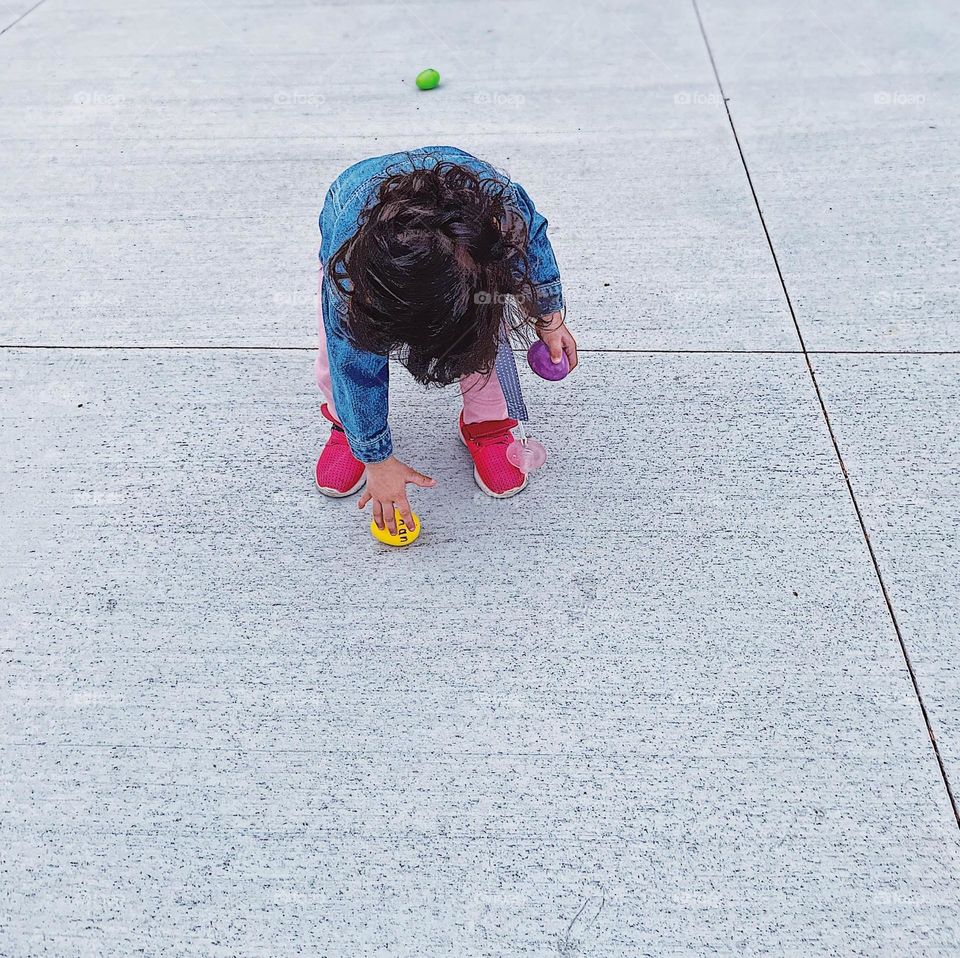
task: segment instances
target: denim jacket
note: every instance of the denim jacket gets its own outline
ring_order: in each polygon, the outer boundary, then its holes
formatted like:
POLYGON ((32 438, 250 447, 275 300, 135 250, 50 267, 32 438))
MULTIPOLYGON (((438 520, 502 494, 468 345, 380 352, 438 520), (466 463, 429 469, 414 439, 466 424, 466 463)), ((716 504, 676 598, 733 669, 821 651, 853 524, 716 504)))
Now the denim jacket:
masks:
MULTIPOLYGON (((360 215, 384 175, 452 160, 487 176, 495 176, 510 185, 517 211, 528 225, 530 274, 537 292, 541 316, 563 309, 563 297, 559 273, 553 251, 546 234, 547 220, 536 210, 526 191, 487 163, 455 147, 435 146, 366 159, 351 166, 338 176, 327 193, 319 221, 321 240, 319 255, 322 267, 336 250, 356 232, 360 215)), ((379 462, 392 455, 392 442, 388 421, 388 357, 360 350, 350 343, 343 329, 346 306, 324 274, 321 288, 322 310, 335 406, 353 454, 362 462, 379 462)))

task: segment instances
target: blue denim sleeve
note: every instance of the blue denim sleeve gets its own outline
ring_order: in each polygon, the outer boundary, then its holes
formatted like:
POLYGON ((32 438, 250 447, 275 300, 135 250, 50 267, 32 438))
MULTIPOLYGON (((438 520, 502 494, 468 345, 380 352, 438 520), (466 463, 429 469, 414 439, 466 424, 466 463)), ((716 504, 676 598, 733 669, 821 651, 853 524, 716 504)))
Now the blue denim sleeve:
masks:
POLYGON ((331 370, 335 370, 331 382, 335 407, 353 454, 362 462, 373 463, 387 459, 393 452, 391 432, 387 420, 388 412, 389 362, 388 357, 360 350, 351 343, 342 328, 340 311, 325 275, 322 284, 322 304, 328 356, 331 370))
MULTIPOLYGON (((323 321, 327 340, 327 350, 330 367, 336 373, 331 377, 334 403, 352 452, 360 462, 370 463, 382 461, 393 454, 392 438, 387 419, 388 409, 389 362, 387 357, 359 350, 350 342, 342 327, 342 307, 325 274, 321 288, 323 321)), ((337 236, 338 203, 335 188, 327 193, 320 219, 321 240, 320 259, 325 264, 343 238, 337 236)))
POLYGON ((518 209, 528 226, 529 238, 527 251, 530 265, 530 274, 537 293, 540 316, 563 310, 564 302, 559 270, 551 244, 547 236, 548 220, 538 212, 526 191, 518 183, 513 183, 518 209))
POLYGON ((319 219, 319 226, 321 238, 319 256, 321 263, 326 264, 334 251, 333 245, 334 229, 337 217, 337 204, 333 187, 327 191, 319 219))

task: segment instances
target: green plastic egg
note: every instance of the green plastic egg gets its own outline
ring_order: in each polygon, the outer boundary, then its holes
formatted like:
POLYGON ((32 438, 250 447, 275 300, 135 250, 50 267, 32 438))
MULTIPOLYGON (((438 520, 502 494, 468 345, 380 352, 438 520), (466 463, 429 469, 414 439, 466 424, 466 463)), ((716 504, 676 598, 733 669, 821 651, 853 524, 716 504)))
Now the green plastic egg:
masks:
POLYGON ((433 89, 438 86, 440 79, 439 73, 436 69, 428 68, 420 72, 417 76, 415 81, 418 88, 424 91, 433 89))

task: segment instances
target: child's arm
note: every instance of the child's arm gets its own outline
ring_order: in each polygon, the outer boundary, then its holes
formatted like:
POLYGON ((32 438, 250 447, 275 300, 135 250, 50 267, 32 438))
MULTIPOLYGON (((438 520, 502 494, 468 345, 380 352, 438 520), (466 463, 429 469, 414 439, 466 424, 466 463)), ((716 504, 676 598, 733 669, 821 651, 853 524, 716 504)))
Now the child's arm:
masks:
POLYGON ((341 207, 339 201, 339 183, 345 174, 341 174, 327 192, 320 216, 321 308, 329 366, 333 372, 331 383, 336 409, 352 452, 359 461, 366 463, 382 461, 392 455, 392 441, 387 419, 389 372, 388 358, 359 350, 349 340, 343 328, 345 306, 326 273, 326 266, 335 251, 348 237, 349 224, 341 225, 341 207))
POLYGON ((529 237, 527 248, 530 277, 537 293, 540 316, 563 312, 564 302, 559 270, 552 246, 547 235, 548 221, 536 208, 527 192, 518 183, 513 183, 516 196, 518 209, 527 224, 529 237))
MULTIPOLYGON (((405 465, 393 455, 392 439, 387 419, 388 411, 389 358, 362 351, 351 344, 342 327, 343 311, 326 275, 321 283, 322 311, 329 365, 336 373, 330 378, 337 413, 354 456, 366 465, 366 487, 359 501, 361 511, 372 500, 373 517, 378 527, 396 534, 395 507, 410 527, 414 526, 412 512, 405 490, 409 482, 426 488, 435 485, 435 481, 405 465)), ((328 192, 320 218, 321 241, 320 258, 324 264, 346 236, 337 236, 338 205, 334 186, 328 192)))
POLYGON ((426 488, 435 485, 435 480, 418 472, 393 456, 392 438, 387 420, 389 366, 388 357, 362 351, 351 344, 337 323, 327 321, 327 315, 338 316, 330 299, 330 309, 324 310, 329 365, 337 371, 331 382, 336 409, 354 457, 366 464, 367 484, 358 504, 362 511, 369 501, 373 503, 373 518, 378 526, 396 534, 395 507, 411 528, 414 522, 405 489, 408 482, 426 488))
POLYGON ((539 338, 547 344, 552 362, 557 363, 561 362, 561 354, 565 352, 571 371, 575 368, 578 362, 576 341, 565 324, 565 308, 560 274, 552 246, 547 235, 548 220, 538 212, 526 191, 519 184, 514 183, 518 209, 527 223, 529 237, 527 249, 530 274, 537 295, 539 312, 542 322, 537 331, 539 338))
MULTIPOLYGON (((389 370, 388 357, 363 351, 352 345, 339 325, 336 308, 331 304, 323 310, 330 368, 336 372, 330 379, 337 413, 354 456, 362 463, 375 463, 388 458, 393 452, 391 432, 387 421, 389 370)), ((323 297, 332 297, 324 277, 323 297)))

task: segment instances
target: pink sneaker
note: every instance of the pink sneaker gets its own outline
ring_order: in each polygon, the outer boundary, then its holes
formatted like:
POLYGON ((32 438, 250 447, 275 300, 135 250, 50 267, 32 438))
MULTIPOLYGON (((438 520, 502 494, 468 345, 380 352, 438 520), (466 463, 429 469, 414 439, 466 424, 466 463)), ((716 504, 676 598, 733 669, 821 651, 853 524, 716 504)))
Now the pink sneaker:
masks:
POLYGON ((527 484, 527 476, 506 459, 506 451, 513 440, 511 429, 518 424, 514 419, 465 424, 461 413, 459 424, 460 437, 469 450, 475 466, 474 475, 478 486, 487 494, 496 498, 508 498, 520 492, 527 484))
POLYGON ((321 408, 322 415, 332 424, 330 435, 316 465, 316 484, 321 493, 330 497, 346 497, 358 491, 365 484, 365 465, 353 456, 341 425, 329 411, 327 405, 323 404, 321 408))

